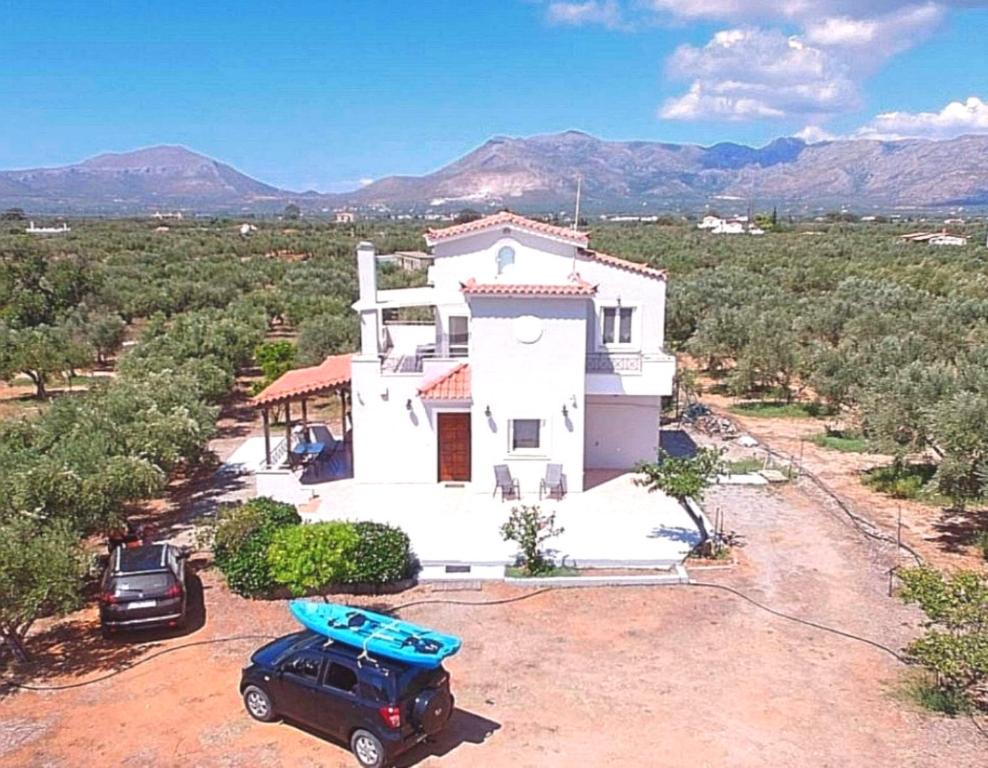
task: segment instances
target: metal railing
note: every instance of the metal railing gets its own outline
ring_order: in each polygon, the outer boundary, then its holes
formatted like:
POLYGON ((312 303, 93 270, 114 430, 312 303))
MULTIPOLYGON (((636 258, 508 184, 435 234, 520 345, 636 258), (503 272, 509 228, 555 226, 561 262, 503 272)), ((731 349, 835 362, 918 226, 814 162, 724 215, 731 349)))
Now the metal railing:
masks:
POLYGON ((588 353, 586 359, 586 373, 638 373, 642 372, 643 359, 641 353, 630 353, 626 352, 618 353, 602 352, 604 353, 588 353))

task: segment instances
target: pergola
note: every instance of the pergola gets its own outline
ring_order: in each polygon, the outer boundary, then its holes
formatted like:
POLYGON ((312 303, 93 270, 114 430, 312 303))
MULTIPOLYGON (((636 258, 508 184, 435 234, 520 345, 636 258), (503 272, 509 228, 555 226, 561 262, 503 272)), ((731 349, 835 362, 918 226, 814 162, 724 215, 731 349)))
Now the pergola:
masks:
POLYGON ((271 468, 270 410, 284 405, 285 411, 286 450, 291 452, 292 425, 291 403, 301 402, 301 424, 306 435, 308 427, 307 401, 315 396, 338 393, 341 405, 344 431, 346 427, 347 404, 351 380, 351 354, 328 357, 318 366, 289 370, 252 399, 253 406, 262 410, 265 452, 265 467, 271 468))

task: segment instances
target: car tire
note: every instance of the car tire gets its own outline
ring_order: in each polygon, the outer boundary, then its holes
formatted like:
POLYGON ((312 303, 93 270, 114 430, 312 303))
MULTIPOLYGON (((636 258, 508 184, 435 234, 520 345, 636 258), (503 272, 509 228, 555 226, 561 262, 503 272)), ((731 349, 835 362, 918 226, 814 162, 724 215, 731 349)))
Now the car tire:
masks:
POLYGON ((386 762, 385 752, 382 742, 370 731, 361 729, 354 732, 350 741, 351 750, 360 765, 364 768, 383 768, 386 762))
POLYGON ((243 691, 243 701, 249 715, 256 720, 263 722, 272 722, 277 718, 270 698, 266 691, 254 685, 250 685, 243 691))

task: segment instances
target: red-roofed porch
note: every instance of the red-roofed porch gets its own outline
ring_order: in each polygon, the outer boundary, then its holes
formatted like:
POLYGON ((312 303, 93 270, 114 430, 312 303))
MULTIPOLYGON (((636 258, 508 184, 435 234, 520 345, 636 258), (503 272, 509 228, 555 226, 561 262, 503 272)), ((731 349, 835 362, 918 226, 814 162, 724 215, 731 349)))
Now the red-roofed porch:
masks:
POLYGON ((265 466, 269 469, 282 458, 282 449, 289 466, 306 463, 319 457, 326 448, 325 443, 310 438, 308 414, 308 401, 314 397, 335 394, 339 395, 343 430, 342 441, 347 442, 349 432, 347 428, 351 378, 351 354, 327 357, 320 365, 290 370, 273 382, 252 399, 253 407, 261 409, 264 433, 264 452, 265 466), (285 439, 273 453, 271 445, 271 410, 283 407, 285 415, 285 439), (301 403, 300 421, 293 423, 292 412, 292 403, 301 403))

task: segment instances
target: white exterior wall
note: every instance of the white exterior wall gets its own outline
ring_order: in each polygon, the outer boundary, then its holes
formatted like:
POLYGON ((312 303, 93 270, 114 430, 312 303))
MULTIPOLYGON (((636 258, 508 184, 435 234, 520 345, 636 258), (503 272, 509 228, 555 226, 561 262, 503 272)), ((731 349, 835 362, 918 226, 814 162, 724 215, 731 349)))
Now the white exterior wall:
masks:
MULTIPOLYGON (((399 292, 378 292, 365 275, 361 299, 362 353, 353 359, 352 386, 354 476, 361 483, 435 483, 438 479, 437 412, 470 411, 473 489, 488 494, 494 489, 493 465, 508 464, 525 493, 536 493, 547 463, 562 463, 570 492, 582 491, 584 468, 628 468, 641 459, 654 459, 660 396, 671 395, 675 360, 663 351, 666 281, 580 255, 575 245, 510 229, 500 229, 436 244, 429 274, 440 321, 439 352, 444 353, 449 315, 469 316, 470 341, 469 358, 425 360, 421 374, 396 374, 381 371, 376 302, 399 292), (472 278, 481 283, 566 284, 574 271, 598 289, 595 297, 558 297, 462 296, 459 286, 472 278), (431 403, 420 400, 419 387, 460 362, 470 363, 473 402, 431 403), (631 344, 604 345, 601 338, 604 306, 635 307, 631 344), (509 420, 534 417, 543 421, 543 449, 529 454, 511 453, 509 420), (625 355, 633 364, 627 372, 587 372, 587 354, 625 355), (524 343, 518 339, 518 322, 524 316, 536 317, 542 331, 537 341, 524 343), (505 244, 515 249, 515 263, 498 276, 497 253, 505 244)), ((395 348, 412 348, 436 333, 429 325, 408 331, 396 328, 395 348)))
POLYGON ((573 271, 576 246, 512 230, 507 234, 503 232, 483 232, 449 242, 439 242, 433 249, 435 260, 428 272, 430 282, 441 292, 458 290, 461 283, 473 278, 479 283, 497 282, 530 284, 565 283, 573 271), (515 249, 515 263, 499 277, 497 270, 497 253, 505 244, 515 249))
POLYGON ((524 493, 536 492, 548 462, 562 464, 569 491, 581 491, 583 487, 585 324, 587 299, 578 298, 529 298, 475 297, 471 299, 473 337, 471 341, 473 470, 473 481, 479 490, 491 491, 494 487, 494 465, 507 463, 524 493), (526 455, 509 451, 510 419, 543 419, 541 449, 526 455), (517 318, 535 317, 542 328, 541 336, 531 344, 518 341, 518 326, 533 322, 517 318), (484 413, 489 406, 491 411, 490 419, 484 413), (565 404, 569 416, 561 414, 565 404))
POLYGON ((359 482, 382 483, 433 483, 437 481, 434 426, 426 408, 416 392, 423 378, 415 374, 381 375, 377 357, 371 360, 352 360, 352 446, 355 479, 359 482), (411 410, 406 406, 411 400, 411 410))
POLYGON ((639 461, 654 461, 657 457, 660 413, 660 397, 604 396, 588 395, 586 403, 585 467, 596 469, 629 469, 639 461))

